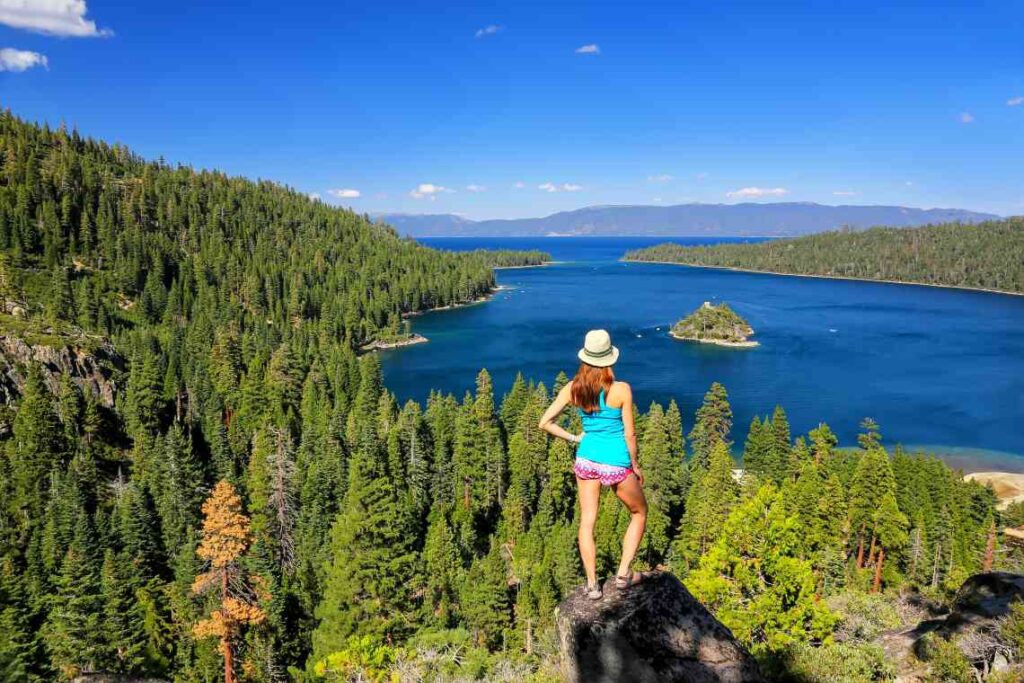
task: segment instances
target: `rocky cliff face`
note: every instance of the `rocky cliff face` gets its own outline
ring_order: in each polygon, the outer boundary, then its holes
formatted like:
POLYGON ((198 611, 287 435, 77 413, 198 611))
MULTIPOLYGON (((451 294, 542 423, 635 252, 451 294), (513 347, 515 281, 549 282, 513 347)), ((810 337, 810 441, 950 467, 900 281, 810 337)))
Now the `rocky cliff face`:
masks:
POLYGON ((605 582, 603 599, 592 601, 588 599, 581 588, 558 607, 556 617, 565 677, 572 683, 756 683, 765 681, 752 657, 730 632, 695 599, 676 577, 666 572, 655 572, 641 583, 624 590, 616 589, 612 581, 605 582))
POLYGON ((69 338, 55 338, 53 344, 29 343, 19 336, 0 334, 0 402, 9 403, 18 398, 24 385, 28 367, 33 363, 39 363, 44 368, 46 384, 55 392, 59 386, 61 374, 66 374, 86 393, 93 395, 106 407, 113 407, 117 386, 118 376, 125 368, 124 360, 107 340, 90 340, 88 346, 69 338))

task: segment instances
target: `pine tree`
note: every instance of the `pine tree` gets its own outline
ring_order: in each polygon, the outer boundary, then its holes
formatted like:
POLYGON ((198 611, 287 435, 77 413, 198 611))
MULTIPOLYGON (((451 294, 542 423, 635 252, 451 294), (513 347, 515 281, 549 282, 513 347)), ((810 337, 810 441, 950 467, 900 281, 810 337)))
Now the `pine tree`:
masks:
POLYGON ((777 484, 781 484, 788 480, 792 473, 791 469, 792 459, 792 445, 790 429, 786 413, 780 406, 776 406, 771 421, 771 456, 770 475, 777 484))
POLYGON ((771 449, 771 438, 770 431, 766 429, 760 418, 756 415, 752 420, 744 447, 743 458, 743 464, 745 472, 762 478, 771 477, 771 466, 772 462, 771 449))
POLYGON ((739 496, 739 487, 733 475, 734 462, 729 454, 725 442, 718 441, 711 453, 708 469, 696 473, 686 501, 685 509, 676 539, 673 543, 673 569, 683 573, 689 567, 694 567, 718 536, 739 496))
POLYGON ((705 395, 702 406, 698 409, 694 426, 689 435, 689 439, 692 450, 692 459, 701 467, 707 467, 711 452, 717 443, 721 442, 730 447, 729 435, 732 424, 732 412, 724 386, 715 381, 705 395))
POLYGON ((53 664, 63 678, 70 679, 82 673, 93 672, 104 658, 106 644, 103 637, 103 607, 95 560, 90 554, 90 549, 95 547, 95 540, 87 516, 80 515, 74 539, 64 556, 60 571, 54 582, 54 593, 42 635, 53 664))
POLYGON ((68 454, 67 445, 63 438, 63 429, 55 410, 52 395, 44 382, 41 369, 34 365, 29 368, 22 399, 13 424, 14 446, 11 460, 12 490, 12 510, 19 525, 26 530, 32 528, 42 516, 42 507, 45 501, 49 474, 52 468, 61 464, 68 454))
POLYGON ((477 644, 483 647, 496 647, 502 643, 503 638, 511 623, 507 570, 498 545, 492 544, 489 552, 470 567, 460 592, 461 602, 461 612, 471 629, 477 644))
POLYGON ((645 479, 645 493, 648 504, 647 526, 642 548, 647 562, 652 566, 659 564, 668 552, 673 532, 677 528, 683 509, 687 484, 687 473, 681 452, 673 452, 670 447, 671 441, 668 431, 666 417, 660 405, 653 402, 647 415, 639 445, 645 479))
POLYGON ((451 626, 459 610, 459 587, 463 585, 465 571, 459 554, 455 529, 452 526, 447 511, 441 508, 435 508, 432 512, 422 553, 425 573, 426 606, 430 621, 442 628, 451 626))
POLYGON ((250 539, 250 522, 243 512, 240 498, 231 484, 221 481, 216 485, 203 506, 202 539, 196 554, 208 563, 209 570, 195 578, 191 591, 196 594, 213 594, 216 598, 216 607, 207 618, 196 624, 193 631, 197 638, 217 638, 224 661, 224 683, 233 683, 237 680, 234 668, 235 642, 245 626, 262 623, 267 616, 246 587, 256 586, 255 597, 262 602, 269 600, 269 595, 260 590, 261 584, 247 575, 240 561, 248 547, 250 539))
POLYGON ((352 460, 346 499, 331 532, 331 563, 324 581, 322 596, 316 611, 318 625, 313 635, 313 664, 344 648, 348 638, 357 633, 394 640, 404 637, 411 626, 415 606, 411 595, 416 573, 415 526, 407 505, 386 475, 386 465, 372 424, 362 423, 358 451, 352 460))
POLYGON ((800 558, 799 550, 801 545, 795 518, 786 514, 784 498, 774 485, 766 484, 748 501, 741 504, 730 514, 719 538, 700 562, 700 567, 687 578, 687 586, 732 632, 756 654, 779 652, 795 643, 824 640, 829 636, 837 620, 815 594, 816 583, 809 561, 800 558))
POLYGON ((100 590, 103 607, 103 632, 105 641, 106 667, 111 672, 137 675, 147 673, 147 654, 148 638, 145 626, 146 615, 136 595, 136 590, 140 587, 137 578, 129 570, 133 566, 130 562, 118 561, 113 551, 108 549, 105 555, 100 574, 100 590))

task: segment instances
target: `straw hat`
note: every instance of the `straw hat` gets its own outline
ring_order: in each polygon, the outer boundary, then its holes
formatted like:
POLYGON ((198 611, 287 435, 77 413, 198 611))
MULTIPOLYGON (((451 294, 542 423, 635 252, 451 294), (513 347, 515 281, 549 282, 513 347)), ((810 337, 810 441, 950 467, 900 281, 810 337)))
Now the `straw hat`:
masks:
POLYGON ((609 333, 602 329, 588 331, 586 335, 583 348, 578 353, 579 359, 589 365, 600 367, 608 367, 615 364, 619 355, 619 349, 611 344, 611 339, 609 333))

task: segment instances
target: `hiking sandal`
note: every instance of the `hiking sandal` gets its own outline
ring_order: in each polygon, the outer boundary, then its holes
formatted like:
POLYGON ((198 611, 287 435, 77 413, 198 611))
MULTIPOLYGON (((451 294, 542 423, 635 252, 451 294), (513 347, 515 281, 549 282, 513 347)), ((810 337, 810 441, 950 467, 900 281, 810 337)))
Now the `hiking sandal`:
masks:
POLYGON ((596 583, 591 586, 589 584, 586 586, 587 592, 586 594, 588 599, 593 600, 598 600, 603 597, 603 593, 599 583, 596 583))
POLYGON ((631 572, 627 575, 616 575, 615 580, 615 584, 618 589, 624 590, 642 582, 647 576, 642 572, 631 572))

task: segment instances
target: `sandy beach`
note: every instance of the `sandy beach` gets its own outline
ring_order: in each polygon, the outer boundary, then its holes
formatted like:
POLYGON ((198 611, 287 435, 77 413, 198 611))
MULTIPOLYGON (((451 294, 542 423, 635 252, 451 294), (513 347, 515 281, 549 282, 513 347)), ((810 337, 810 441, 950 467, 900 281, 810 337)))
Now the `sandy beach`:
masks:
POLYGON ((991 485, 999 500, 999 509, 1004 509, 1012 503, 1024 501, 1024 474, 1003 472, 977 472, 964 475, 964 481, 975 481, 987 485, 991 485))

